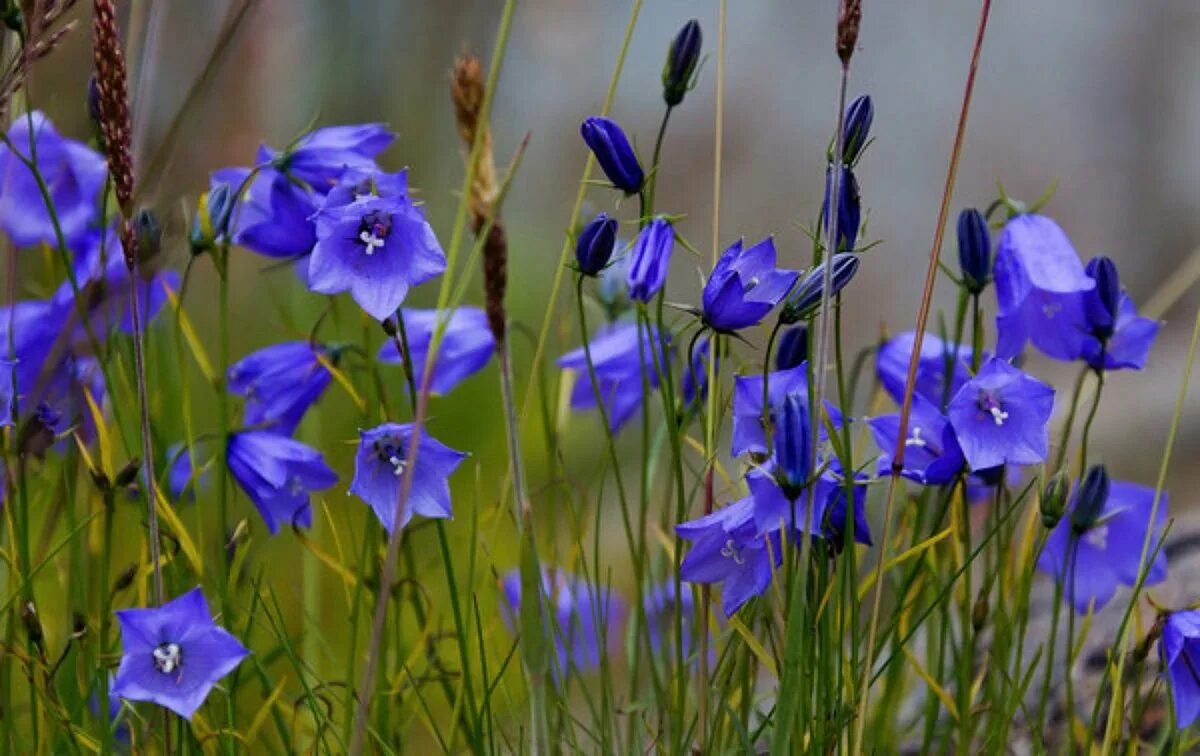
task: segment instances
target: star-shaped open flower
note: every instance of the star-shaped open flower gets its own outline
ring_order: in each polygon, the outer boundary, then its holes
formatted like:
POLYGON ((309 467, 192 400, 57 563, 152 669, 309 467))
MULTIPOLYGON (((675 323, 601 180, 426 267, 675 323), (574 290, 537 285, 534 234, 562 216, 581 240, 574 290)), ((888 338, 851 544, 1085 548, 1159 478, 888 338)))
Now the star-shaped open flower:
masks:
POLYGON ((234 636, 214 623, 202 590, 198 587, 156 608, 127 609, 116 612, 121 631, 123 654, 113 685, 112 694, 128 700, 154 702, 189 720, 205 700, 216 683, 236 668, 249 652, 234 636))
POLYGON ((300 442, 279 434, 267 431, 245 431, 231 435, 228 442, 226 459, 232 474, 259 511, 271 533, 275 535, 281 525, 292 524, 303 527, 311 526, 312 512, 309 503, 309 492, 331 487, 337 480, 337 475, 327 466, 321 453, 300 442))
MULTIPOLYGON (((413 431, 412 424, 385 423, 372 429, 360 431, 360 442, 356 458, 355 475, 349 490, 369 505, 389 532, 393 531, 395 511, 400 502, 402 479, 408 466, 407 458, 413 431)), ((415 513, 430 518, 448 518, 452 516, 448 478, 467 455, 448 447, 423 432, 419 438, 411 486, 405 507, 400 516, 400 527, 405 527, 415 513)))
MULTIPOLYGON (((937 410, 935 405, 919 394, 914 394, 910 414, 901 476, 926 485, 942 485, 950 482, 963 468, 964 458, 953 429, 945 416, 937 410)), ((879 474, 884 475, 891 471, 892 457, 897 447, 899 426, 899 414, 889 414, 867 420, 881 453, 878 462, 879 474)))
POLYGON ((1005 464, 1036 464, 1044 461, 1048 454, 1048 423, 1053 409, 1054 389, 999 358, 993 358, 983 365, 978 374, 961 387, 949 404, 947 415, 970 469, 976 471, 1005 464))
POLYGON ((781 563, 781 541, 777 532, 767 536, 758 536, 754 514, 754 498, 747 497, 698 519, 678 524, 675 530, 680 537, 694 543, 680 566, 680 574, 683 581, 695 583, 721 583, 721 599, 725 616, 731 616, 750 599, 765 592, 771 580, 773 568, 781 563))
POLYGON ((797 271, 776 269, 776 249, 770 236, 751 247, 745 249, 741 239, 722 254, 705 285, 702 298, 704 322, 716 331, 733 332, 758 324, 790 292, 799 275, 797 271))
POLYGON ((304 341, 293 341, 269 346, 246 356, 230 367, 227 373, 229 392, 246 397, 244 424, 251 427, 263 426, 270 430, 285 435, 291 435, 307 411, 321 396, 332 380, 332 375, 323 360, 329 360, 328 350, 320 345, 304 341))
POLYGON ((1170 683, 1176 718, 1176 725, 1180 730, 1189 727, 1200 715, 1200 610, 1193 609, 1169 613, 1164 622, 1160 645, 1160 658, 1170 683))

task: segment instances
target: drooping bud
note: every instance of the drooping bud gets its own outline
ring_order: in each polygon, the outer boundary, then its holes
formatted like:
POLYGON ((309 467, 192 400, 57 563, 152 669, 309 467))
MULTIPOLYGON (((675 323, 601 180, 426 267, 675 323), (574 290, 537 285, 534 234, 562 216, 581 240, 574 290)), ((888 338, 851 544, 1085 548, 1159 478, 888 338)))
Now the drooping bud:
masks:
MULTIPOLYGON (((791 297, 785 302, 780 314, 781 321, 788 325, 794 324, 814 314, 819 307, 822 297, 825 262, 810 271, 800 282, 791 297)), ((844 288, 855 275, 859 266, 859 257, 851 253, 838 253, 832 257, 832 290, 829 297, 834 296, 844 288)))
POLYGON ((672 41, 662 73, 664 99, 669 108, 679 104, 693 84, 693 78, 699 60, 702 44, 702 35, 700 25, 694 18, 686 23, 672 41))
POLYGON ((134 228, 137 241, 137 248, 140 261, 148 261, 157 256, 161 250, 162 232, 162 227, 156 215, 151 209, 143 208, 134 217, 134 228))
POLYGON ((581 127, 581 136, 592 151, 605 174, 615 187, 630 195, 638 193, 644 184, 644 174, 633 148, 620 126, 615 121, 603 117, 596 116, 585 119, 581 127))
POLYGON ((1046 529, 1050 530, 1057 526, 1065 511, 1069 492, 1069 485, 1065 472, 1059 471, 1052 476, 1045 484, 1039 505, 1041 514, 1042 524, 1046 529))
POLYGON ((38 404, 33 415, 27 420, 18 433, 17 447, 20 454, 25 455, 31 455, 39 459, 44 459, 45 453, 55 442, 58 427, 62 420, 62 413, 43 402, 38 404))
POLYGON ((27 601, 21 608, 20 616, 23 623, 29 640, 33 645, 37 646, 40 652, 44 654, 44 631, 35 606, 32 601, 27 601))
POLYGON ((1072 527, 1077 534, 1085 533, 1095 525, 1108 499, 1110 488, 1109 476, 1104 465, 1096 465, 1089 468, 1076 493, 1076 500, 1070 514, 1072 527))
POLYGON ((1086 315, 1093 332, 1098 338, 1107 339, 1112 337, 1119 312, 1121 289, 1118 271, 1110 258, 1103 256, 1097 256, 1088 262, 1084 272, 1095 281, 1095 288, 1085 295, 1086 315))
POLYGON ((860 95, 848 107, 845 116, 843 130, 843 164, 852 165, 856 162, 869 139, 869 134, 873 119, 873 101, 869 95, 860 95))
POLYGON ((808 357, 808 328, 804 324, 799 324, 783 332, 776 355, 775 365, 777 370, 786 370, 794 368, 803 363, 808 357))
POLYGON ((576 246, 576 259, 579 271, 585 275, 594 276, 606 267, 614 250, 618 225, 617 220, 602 212, 594 217, 580 232, 576 246))
POLYGON ((641 232, 635 241, 630 256, 630 266, 627 278, 630 298, 646 303, 661 290, 666 280, 674 243, 674 230, 672 224, 662 217, 656 217, 641 232))
MULTIPOLYGON (((853 250, 857 240, 857 236, 861 223, 861 198, 858 185, 853 171, 844 166, 841 170, 841 179, 838 186, 839 201, 838 202, 837 251, 841 252, 853 250)), ((821 215, 821 230, 825 229, 830 221, 830 196, 833 190, 833 166, 827 168, 825 194, 821 215)))
POLYGON ((964 284, 969 292, 976 295, 982 292, 991 281, 991 244, 989 227, 985 218, 977 209, 967 208, 960 213, 957 224, 958 247, 960 266, 964 284))
POLYGON ((774 450, 776 466, 775 473, 776 479, 784 493, 794 501, 804 489, 809 476, 809 462, 810 426, 805 396, 798 392, 786 396, 780 408, 773 430, 774 450))

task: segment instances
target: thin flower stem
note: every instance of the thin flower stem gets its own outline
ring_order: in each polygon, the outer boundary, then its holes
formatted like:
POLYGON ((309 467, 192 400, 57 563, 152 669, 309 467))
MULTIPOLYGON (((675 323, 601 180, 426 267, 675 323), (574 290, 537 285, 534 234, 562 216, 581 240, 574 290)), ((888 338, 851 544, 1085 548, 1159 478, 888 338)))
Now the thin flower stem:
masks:
POLYGON ((886 563, 896 497, 899 486, 912 403, 920 354, 936 281, 941 248, 965 135, 966 126, 982 48, 990 12, 991 0, 983 0, 978 28, 972 52, 955 136, 929 258, 925 282, 915 327, 914 342, 908 368, 904 395, 899 418, 896 452, 893 456, 892 471, 885 508, 884 532, 880 544, 880 556, 877 564, 863 669, 863 680, 858 703, 855 735, 851 742, 851 751, 862 746, 869 701, 871 677, 883 584, 882 573, 886 563))

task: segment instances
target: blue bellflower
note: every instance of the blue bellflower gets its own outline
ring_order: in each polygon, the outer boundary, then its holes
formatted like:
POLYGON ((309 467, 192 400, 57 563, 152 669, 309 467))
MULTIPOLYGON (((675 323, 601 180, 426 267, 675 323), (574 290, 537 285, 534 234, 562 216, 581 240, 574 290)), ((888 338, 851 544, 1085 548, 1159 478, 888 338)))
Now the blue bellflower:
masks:
MULTIPOLYGON (((650 344, 645 343, 648 339, 657 343, 660 351, 659 362, 669 358, 666 339, 660 339, 657 329, 652 328, 648 334, 641 333, 638 324, 622 322, 605 328, 592 338, 589 344, 600 395, 607 413, 611 432, 616 433, 640 408, 642 400, 642 371, 645 370, 651 389, 658 388, 658 374, 650 344)), ((575 371, 577 377, 571 393, 570 405, 573 410, 584 410, 596 407, 596 395, 590 380, 585 350, 581 347, 559 358, 557 363, 562 369, 575 371)))
POLYGON ((99 218, 99 201, 107 172, 105 158, 82 143, 61 137, 51 123, 40 111, 16 116, 7 134, 12 146, 0 145, 0 227, 17 247, 27 247, 43 243, 53 246, 58 244, 55 228, 34 175, 21 158, 30 159, 32 131, 35 141, 32 145, 36 154, 38 170, 48 189, 59 225, 68 246, 73 246, 99 218))
POLYGON ((1181 730, 1190 726, 1200 715, 1200 609, 1171 612, 1164 620, 1159 648, 1161 664, 1170 682, 1172 698, 1174 703, 1176 726, 1181 730))
POLYGON ((446 260, 438 240, 420 208, 411 201, 406 191, 391 191, 402 183, 381 173, 367 188, 376 192, 359 193, 364 181, 357 174, 350 177, 350 192, 332 191, 316 217, 317 242, 309 259, 308 285, 315 292, 332 294, 348 290, 357 303, 372 317, 381 321, 391 317, 406 297, 409 288, 440 275, 445 270, 446 260))
MULTIPOLYGON (((839 193, 837 230, 838 238, 836 251, 840 253, 848 253, 854 250, 861 223, 861 198, 858 183, 852 170, 844 165, 841 169, 841 178, 838 188, 839 193)), ((821 213, 822 222, 821 229, 825 229, 830 221, 830 196, 833 190, 833 168, 829 167, 826 174, 825 196, 821 213)))
POLYGON ((697 651, 693 636, 693 624, 690 620, 695 610, 693 592, 690 588, 682 586, 677 599, 675 580, 669 577, 666 581, 651 589, 646 593, 643 603, 651 648, 657 654, 662 654, 667 659, 674 646, 674 617, 677 613, 684 619, 681 625, 683 653, 685 659, 691 657, 697 651))
POLYGON ((194 457, 183 443, 176 443, 168 447, 166 455, 167 465, 167 489, 173 501, 194 501, 196 489, 200 486, 206 476, 208 468, 207 463, 203 465, 195 463, 194 457))
MULTIPOLYGON (((360 431, 360 442, 356 456, 354 477, 349 490, 369 505, 389 533, 394 529, 394 516, 399 502, 413 430, 413 424, 385 423, 372 429, 360 431)), ((411 474, 412 480, 405 508, 400 515, 399 527, 405 527, 415 513, 430 518, 451 518, 452 512, 448 478, 467 455, 448 447, 422 431, 418 443, 415 466, 411 474)))
MULTIPOLYGON (((316 232, 312 217, 319 208, 320 196, 311 189, 274 170, 264 170, 254 177, 236 203, 229 202, 230 207, 218 207, 213 210, 219 214, 213 223, 219 227, 213 231, 219 233, 222 219, 229 230, 233 243, 267 257, 283 259, 299 259, 309 254, 316 242, 316 232)), ((232 187, 235 192, 250 175, 249 168, 229 168, 214 173, 209 195, 211 201, 220 186, 232 187)))
POLYGON ((731 616, 750 599, 765 592, 772 578, 773 567, 779 567, 782 558, 781 543, 778 533, 759 535, 755 524, 754 499, 747 497, 695 520, 677 524, 676 531, 680 537, 694 543, 679 567, 682 580, 692 583, 720 583, 722 608, 727 618, 731 616))
POLYGON ((337 475, 327 466, 321 453, 302 443, 282 435, 265 431, 243 431, 229 436, 226 460, 235 479, 258 509, 271 534, 277 533, 281 525, 290 524, 308 528, 313 520, 309 500, 310 492, 329 488, 337 482, 337 475))
POLYGON ((624 132, 616 122, 608 118, 597 116, 586 118, 581 125, 581 134, 586 144, 590 148, 603 171, 615 187, 630 195, 635 194, 641 190, 645 177, 636 154, 624 132))
POLYGON ((272 163, 276 169, 306 183, 319 193, 324 194, 334 186, 347 168, 365 170, 376 170, 375 158, 393 142, 396 135, 380 122, 326 127, 314 130, 299 139, 295 144, 279 153, 264 145, 259 148, 258 163, 272 163))
POLYGON ((705 285, 703 293, 703 321, 712 329, 723 332, 733 332, 758 324, 789 292, 800 274, 796 271, 783 270, 775 268, 776 252, 771 236, 746 249, 741 239, 722 254, 705 285))
MULTIPOLYGON (((909 419, 908 434, 904 442, 905 450, 901 476, 925 485, 942 485, 951 482, 962 469, 965 460, 951 424, 935 405, 922 396, 914 394, 909 419)), ((879 475, 890 474, 893 454, 897 447, 900 418, 898 413, 873 418, 867 421, 881 453, 878 462, 879 475)))
POLYGON ((992 268, 990 232, 987 221, 981 212, 973 208, 967 208, 960 213, 957 224, 958 254, 963 281, 968 291, 975 295, 981 293, 991 281, 992 268))
POLYGON ((156 608, 127 609, 116 612, 121 631, 123 653, 112 688, 113 695, 129 700, 153 702, 189 720, 205 700, 216 683, 235 669, 250 653, 232 634, 215 624, 202 590, 198 587, 156 608))
MULTIPOLYGON (((774 463, 765 469, 753 470, 746 478, 753 503, 754 522, 759 536, 787 532, 793 540, 801 533, 808 532, 838 548, 844 542, 846 507, 845 482, 840 465, 831 459, 829 466, 812 484, 813 509, 811 517, 808 513, 809 492, 807 488, 789 491, 787 486, 782 484, 778 465, 774 463)), ((865 486, 857 482, 854 487, 854 540, 869 546, 872 542, 865 512, 865 486)), ((865 476, 855 475, 856 481, 866 481, 865 476)))
MULTIPOLYGON (((86 233, 78 243, 78 252, 72 263, 77 285, 87 304, 88 317, 93 333, 100 335, 106 334, 115 328, 126 334, 133 333, 132 311, 129 305, 130 276, 117 229, 110 228, 104 234, 97 230, 86 233)), ((148 327, 168 301, 168 291, 177 291, 180 285, 179 275, 172 269, 139 278, 136 282, 140 317, 144 327, 148 327)), ((72 320, 78 320, 78 309, 70 281, 64 281, 55 292, 53 300, 72 320)), ((85 328, 80 324, 74 329, 72 337, 75 343, 89 346, 85 328)))
MULTIPOLYGON (((780 315, 780 320, 786 324, 794 324, 816 313, 820 306, 824 289, 824 272, 826 263, 822 263, 805 274, 785 303, 780 315)), ((850 253, 837 253, 832 258, 832 290, 829 296, 834 297, 852 280, 858 269, 860 262, 857 255, 850 253)))
MULTIPOLYGON (((1101 609, 1114 595, 1119 585, 1133 586, 1138 578, 1142 548, 1154 500, 1154 489, 1127 482, 1112 480, 1107 495, 1096 511, 1087 515, 1088 523, 1081 523, 1076 511, 1081 505, 1080 485, 1073 495, 1068 509, 1048 538, 1037 563, 1038 570, 1049 573, 1065 585, 1064 598, 1073 602, 1076 611, 1084 614, 1093 603, 1095 610, 1101 609), (1074 571, 1073 597, 1069 578, 1073 562, 1074 571)), ((1166 556, 1161 550, 1147 572, 1145 584, 1153 585, 1166 579, 1166 556)), ((1168 504, 1164 493, 1153 525, 1152 542, 1160 534, 1167 517, 1168 504)))
POLYGON ((775 367, 777 371, 789 370, 807 361, 808 357, 809 336, 807 325, 800 324, 791 327, 783 331, 775 355, 775 367))
POLYGON ((629 298, 643 302, 649 302, 663 287, 666 281, 674 244, 674 230, 672 224, 662 217, 656 217, 648 223, 635 240, 630 255, 630 264, 627 276, 629 298))
POLYGON ((579 234, 576 245, 576 261, 579 272, 588 276, 595 276, 607 266, 615 247, 618 221, 601 212, 585 225, 579 234))
MULTIPOLYGON (((970 377, 968 368, 972 355, 970 347, 960 346, 956 353, 952 354, 953 345, 933 334, 927 332, 922 340, 913 395, 922 397, 938 407, 942 406, 946 397, 952 397, 970 377), (947 380, 947 368, 951 371, 947 380)), ((910 359, 915 341, 915 332, 909 331, 898 334, 880 346, 876 359, 876 374, 884 389, 898 405, 903 402, 910 359)))
POLYGON ((1007 464, 1037 464, 1044 461, 1048 454, 1048 424, 1054 405, 1054 389, 998 358, 993 358, 983 365, 978 374, 961 387, 949 403, 947 415, 971 472, 1007 464))
POLYGON ((246 397, 244 424, 256 428, 260 427, 285 435, 292 435, 308 409, 319 399, 331 382, 332 375, 323 360, 329 360, 329 353, 325 347, 305 341, 296 341, 277 344, 259 350, 243 358, 229 368, 227 374, 228 390, 233 394, 246 397))
POLYGON ((1054 221, 1044 216, 1028 214, 1015 217, 1007 223, 997 244, 993 271, 998 302, 996 354, 1004 358, 1011 358, 1021 351, 1029 339, 1042 352, 1055 359, 1070 360, 1076 359, 1075 346, 1083 305, 1081 294, 1094 288, 1096 283, 1085 273, 1082 263, 1065 233, 1054 221))
MULTIPOLYGON (((763 424, 763 376, 759 375, 735 376, 733 403, 732 456, 739 456, 746 453, 767 454, 768 446, 763 424)), ((777 417, 785 399, 792 394, 808 397, 807 363, 803 362, 795 367, 770 373, 767 380, 769 414, 773 418, 777 417)), ((825 409, 835 428, 841 427, 843 420, 841 413, 831 402, 825 401, 825 409)), ((822 426, 821 433, 824 438, 825 431, 822 426)))
MULTIPOLYGON (((433 394, 447 394, 460 383, 486 366, 495 349, 494 337, 488 325, 485 312, 478 307, 460 306, 452 311, 446 326, 433 367, 430 388, 433 394)), ((418 387, 422 385, 425 366, 434 331, 439 320, 445 320, 444 313, 440 318, 436 309, 406 309, 402 311, 405 330, 415 381, 418 387)), ((403 360, 395 342, 392 338, 381 346, 378 356, 380 363, 402 364, 403 360)))
POLYGON ((1090 261, 1084 270, 1097 284, 1095 288, 1083 294, 1085 325, 1080 334, 1079 355, 1093 370, 1143 369, 1149 352, 1161 324, 1149 318, 1138 316, 1132 299, 1123 291, 1115 265, 1107 257, 1097 257, 1090 261))

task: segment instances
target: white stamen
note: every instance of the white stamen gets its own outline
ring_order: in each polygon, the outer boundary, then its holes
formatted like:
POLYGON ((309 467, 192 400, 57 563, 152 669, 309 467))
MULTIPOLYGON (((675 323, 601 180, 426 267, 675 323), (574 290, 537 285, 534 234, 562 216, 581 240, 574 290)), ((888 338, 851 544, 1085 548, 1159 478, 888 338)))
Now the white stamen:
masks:
POLYGON ((1097 549, 1102 551, 1107 549, 1108 525, 1106 524, 1095 527, 1088 531, 1083 537, 1088 543, 1097 549))
POLYGON ((174 643, 165 643, 155 648, 152 653, 154 664, 156 669, 164 674, 169 674, 181 666, 181 650, 178 644, 174 643))
POLYGON ((924 448, 927 444, 927 442, 921 438, 921 429, 918 427, 913 427, 911 437, 905 440, 905 446, 910 447, 914 446, 924 448))
POLYGON ((988 409, 996 426, 1003 426, 1004 421, 1008 419, 1009 415, 1006 411, 1001 410, 999 406, 993 406, 988 409))
POLYGON ((298 496, 304 494, 305 490, 303 483, 298 477, 293 477, 288 480, 287 486, 289 493, 294 496, 298 496))
POLYGON ((406 465, 405 461, 399 458, 395 455, 393 455, 388 458, 388 462, 393 466, 393 473, 396 477, 400 477, 403 473, 406 465))
POLYGON ((360 232, 359 239, 365 246, 365 253, 369 256, 373 255, 376 250, 382 248, 386 242, 383 239, 378 237, 374 233, 364 230, 360 232))
POLYGON ((744 565, 744 560, 741 555, 741 547, 737 546, 733 539, 728 539, 720 552, 722 556, 732 559, 738 565, 744 565))

